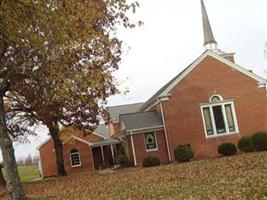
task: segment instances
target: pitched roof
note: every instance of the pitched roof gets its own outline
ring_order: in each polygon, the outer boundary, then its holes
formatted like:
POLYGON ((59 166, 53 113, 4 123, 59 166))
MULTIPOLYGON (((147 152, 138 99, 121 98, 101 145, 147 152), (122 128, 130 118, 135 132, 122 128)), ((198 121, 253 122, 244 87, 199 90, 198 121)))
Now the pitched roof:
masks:
POLYGON ((123 124, 127 130, 148 129, 146 128, 149 128, 159 127, 163 126, 163 122, 161 117, 160 114, 155 111, 149 111, 147 112, 141 112, 126 114, 120 115, 120 120, 123 124))
POLYGON ((85 140, 89 142, 100 141, 98 140, 103 140, 104 138, 103 136, 99 134, 95 134, 94 132, 91 134, 89 134, 81 130, 75 129, 71 127, 65 127, 65 128, 61 130, 61 138, 63 141, 71 136, 74 136, 83 140, 85 140))
POLYGON ((97 134, 98 134, 104 137, 109 137, 110 135, 109 131, 107 130, 109 129, 107 129, 105 124, 99 124, 97 128, 95 129, 94 133, 97 134))
POLYGON ((144 103, 137 103, 133 104, 130 104, 114 106, 111 106, 107 108, 110 116, 111 121, 115 123, 118 123, 119 121, 119 115, 121 114, 132 113, 137 111, 143 104, 144 103))
MULTIPOLYGON (((88 144, 94 142, 103 140, 110 135, 106 136, 105 137, 106 132, 100 128, 99 130, 99 126, 96 130, 96 131, 91 134, 87 134, 84 132, 80 130, 72 128, 73 127, 64 127, 61 131, 62 136, 61 137, 62 141, 63 139, 63 143, 66 143, 71 138, 73 138, 80 141, 86 141, 88 144), (102 131, 99 131, 100 130, 102 131)), ((43 146, 46 144, 52 139, 50 135, 46 140, 37 146, 38 151, 42 146, 43 146)), ((101 126, 102 128, 102 125, 101 126)))
POLYGON ((254 79, 260 83, 262 83, 267 84, 267 80, 238 65, 224 58, 223 55, 219 55, 216 53, 210 50, 206 50, 205 52, 194 61, 187 67, 177 75, 161 88, 149 99, 148 99, 138 111, 144 111, 147 109, 156 102, 158 97, 162 96, 166 96, 174 86, 175 86, 199 64, 202 60, 208 56, 210 56, 229 66, 246 75, 254 79))

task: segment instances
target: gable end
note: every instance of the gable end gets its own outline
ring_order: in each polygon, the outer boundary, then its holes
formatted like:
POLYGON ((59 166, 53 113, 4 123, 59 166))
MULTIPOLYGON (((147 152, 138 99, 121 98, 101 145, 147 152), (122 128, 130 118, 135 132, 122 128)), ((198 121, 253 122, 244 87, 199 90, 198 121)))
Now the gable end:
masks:
POLYGON ((168 96, 170 91, 194 69, 198 66, 198 64, 208 56, 210 56, 219 61, 236 70, 257 81, 258 83, 259 88, 261 88, 265 87, 267 92, 267 80, 257 75, 238 65, 221 56, 220 56, 213 52, 209 50, 207 50, 191 64, 169 82, 165 85, 159 90, 141 107, 139 111, 146 111, 150 109, 154 106, 159 102, 158 98, 162 96, 168 96))

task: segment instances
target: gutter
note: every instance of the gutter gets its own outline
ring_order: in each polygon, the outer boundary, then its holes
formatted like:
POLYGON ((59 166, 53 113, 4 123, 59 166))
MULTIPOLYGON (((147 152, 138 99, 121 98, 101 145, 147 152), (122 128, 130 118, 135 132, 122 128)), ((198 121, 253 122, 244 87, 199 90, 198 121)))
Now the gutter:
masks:
POLYGON ((164 128, 164 125, 159 125, 161 126, 148 127, 137 129, 129 129, 125 131, 129 134, 126 135, 129 135, 133 133, 131 132, 141 132, 151 130, 157 129, 161 129, 164 128))

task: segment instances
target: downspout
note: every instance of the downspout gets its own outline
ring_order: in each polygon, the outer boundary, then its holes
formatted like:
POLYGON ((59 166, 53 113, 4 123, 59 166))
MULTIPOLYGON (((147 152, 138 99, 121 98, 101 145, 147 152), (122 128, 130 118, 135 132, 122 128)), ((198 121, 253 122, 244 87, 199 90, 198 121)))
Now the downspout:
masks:
POLYGON ((171 162, 172 162, 171 154, 170 153, 170 149, 168 136, 165 120, 164 113, 162 105, 162 103, 160 100, 160 106, 162 118, 164 127, 165 137, 167 148, 168 155, 170 163, 171 162))
POLYGON ((132 130, 130 134, 131 138, 131 142, 133 154, 134 160, 134 165, 137 166, 136 156, 134 144, 133 137, 133 135, 132 130))

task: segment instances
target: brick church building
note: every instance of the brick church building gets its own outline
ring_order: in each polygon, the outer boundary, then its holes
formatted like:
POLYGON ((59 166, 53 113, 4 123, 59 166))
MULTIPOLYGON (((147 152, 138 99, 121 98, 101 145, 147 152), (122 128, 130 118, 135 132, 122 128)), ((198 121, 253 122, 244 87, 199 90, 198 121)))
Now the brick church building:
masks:
MULTIPOLYGON (((227 53, 219 49, 211 28, 203 0, 201 0, 203 26, 204 30, 204 43, 205 51, 187 67, 161 88, 149 99, 144 103, 107 107, 110 114, 110 122, 108 126, 98 130, 93 134, 85 137, 81 134, 70 131, 68 137, 64 142, 64 156, 67 173, 72 173, 110 167, 114 164, 114 159, 117 153, 118 146, 123 146, 134 167, 141 166, 143 159, 148 156, 157 156, 163 164, 174 161, 174 149, 179 145, 190 145, 195 153, 195 158, 198 159, 217 156, 217 148, 221 143, 228 142, 237 143, 240 137, 250 135, 258 131, 267 131, 267 81, 257 75, 235 63, 234 53, 227 53)), ((54 151, 51 139, 40 145, 39 149, 43 176, 53 176, 56 172, 54 151)))

